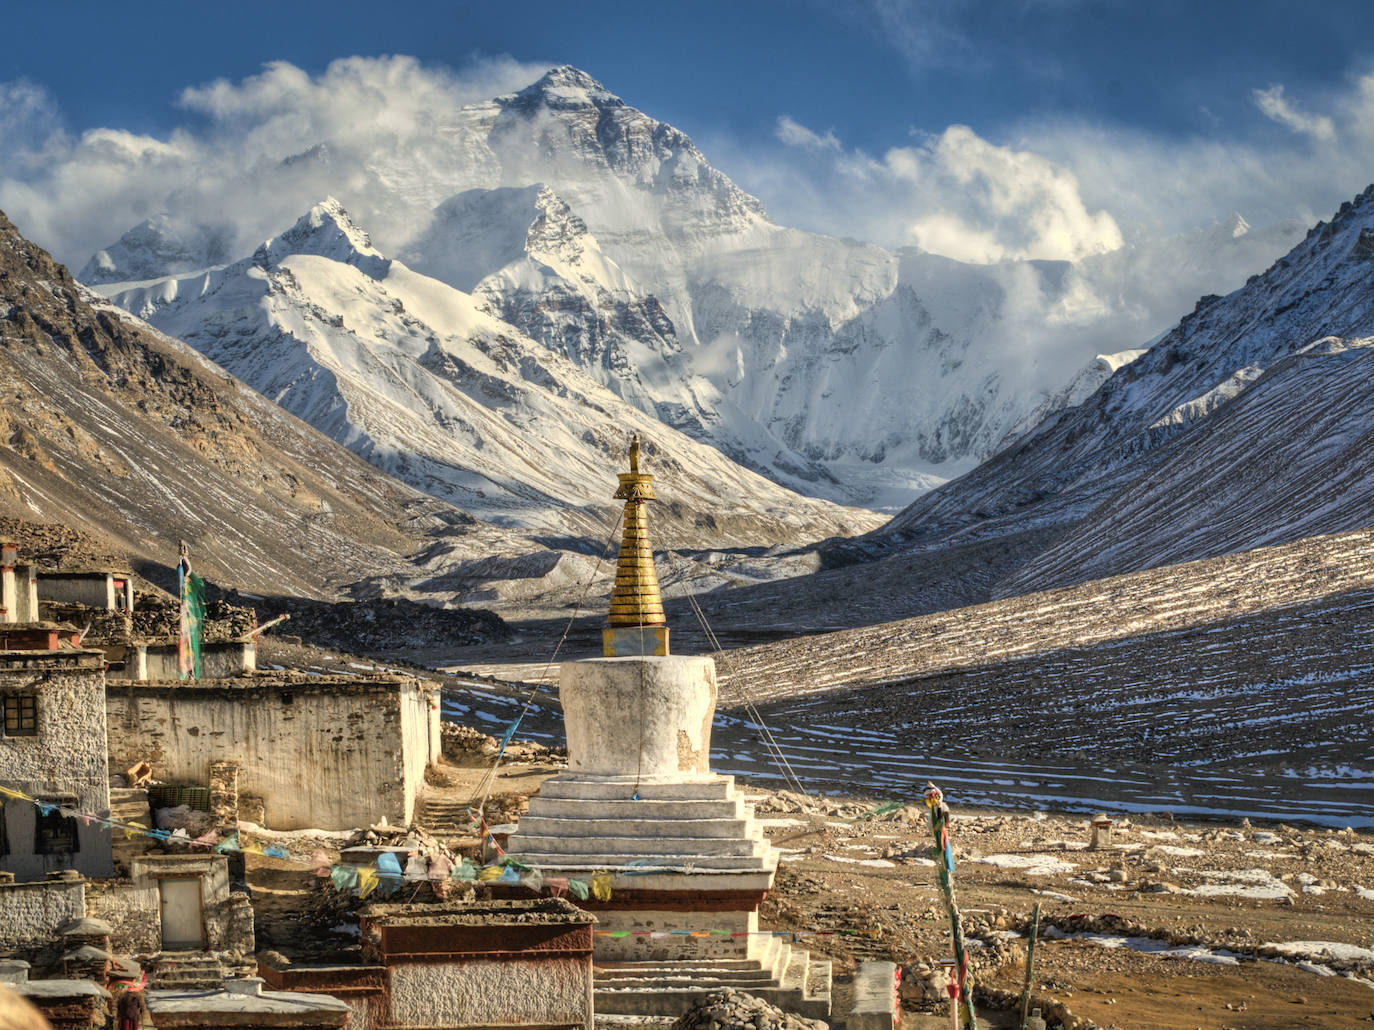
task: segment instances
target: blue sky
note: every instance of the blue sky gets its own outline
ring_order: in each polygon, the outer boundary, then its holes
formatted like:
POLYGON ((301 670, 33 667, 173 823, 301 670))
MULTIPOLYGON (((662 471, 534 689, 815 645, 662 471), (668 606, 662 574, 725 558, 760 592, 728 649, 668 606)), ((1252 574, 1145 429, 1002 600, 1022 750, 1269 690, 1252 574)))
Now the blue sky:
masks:
POLYGON ((12 5, 5 18, 21 46, 8 46, 0 60, 0 81, 23 77, 47 87, 74 130, 113 124, 137 131, 166 132, 185 117, 174 104, 183 88, 217 78, 242 79, 276 59, 319 73, 337 56, 409 53, 428 63, 461 66, 478 56, 509 55, 522 62, 575 63, 632 103, 696 135, 767 134, 782 114, 873 152, 898 143, 909 130, 935 132, 959 122, 993 138, 1033 118, 1067 117, 1168 135, 1261 133, 1273 130, 1249 99, 1250 90, 1282 82, 1292 94, 1318 96, 1335 91, 1374 62, 1374 5, 1363 2, 1096 2, 1065 0, 975 3, 874 0, 866 3, 778 2, 603 3, 335 2, 202 5, 73 3, 12 5))
MULTIPOLYGON (((221 79, 236 87, 278 60, 320 77, 337 57, 406 54, 430 68, 479 81, 492 61, 530 69, 558 62, 578 65, 634 105, 689 132, 715 164, 759 197, 779 222, 893 245, 914 244, 973 261, 1013 256, 1069 257, 1214 221, 1237 209, 1255 224, 1320 218, 1374 178, 1374 54, 1374 4, 1331 0, 1318 3, 1043 0, 991 3, 927 0, 644 3, 333 3, 199 5, 13 4, 4 19, 14 41, 0 56, 0 205, 36 206, 56 189, 57 166, 90 157, 49 144, 42 161, 18 162, 57 129, 70 140, 98 127, 157 137, 229 131, 206 110, 180 102, 184 90, 221 79)), ((46 246, 84 248, 89 240, 64 239, 56 219, 36 210, 33 224, 53 227, 46 246)))

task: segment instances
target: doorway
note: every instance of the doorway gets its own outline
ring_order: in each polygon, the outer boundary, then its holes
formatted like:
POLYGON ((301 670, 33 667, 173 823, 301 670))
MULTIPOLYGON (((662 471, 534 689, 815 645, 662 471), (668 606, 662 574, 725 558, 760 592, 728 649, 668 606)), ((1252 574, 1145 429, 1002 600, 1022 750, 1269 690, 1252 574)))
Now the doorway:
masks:
POLYGON ((197 878, 167 878, 159 880, 161 910, 162 950, 201 950, 204 946, 204 937, 202 907, 202 880, 197 878))

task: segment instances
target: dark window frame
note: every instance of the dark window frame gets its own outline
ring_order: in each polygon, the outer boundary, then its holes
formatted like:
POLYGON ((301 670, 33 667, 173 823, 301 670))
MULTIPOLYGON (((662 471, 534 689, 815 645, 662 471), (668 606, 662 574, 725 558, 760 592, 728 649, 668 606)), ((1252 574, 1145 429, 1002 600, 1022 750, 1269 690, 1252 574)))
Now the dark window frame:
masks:
POLYGON ((73 855, 80 852, 80 844, 78 822, 75 817, 65 816, 55 806, 50 812, 44 813, 42 809, 38 809, 35 827, 34 852, 41 855, 73 855))
POLYGON ((8 737, 38 737, 38 717, 37 694, 32 692, 14 692, 3 695, 3 736, 8 737))

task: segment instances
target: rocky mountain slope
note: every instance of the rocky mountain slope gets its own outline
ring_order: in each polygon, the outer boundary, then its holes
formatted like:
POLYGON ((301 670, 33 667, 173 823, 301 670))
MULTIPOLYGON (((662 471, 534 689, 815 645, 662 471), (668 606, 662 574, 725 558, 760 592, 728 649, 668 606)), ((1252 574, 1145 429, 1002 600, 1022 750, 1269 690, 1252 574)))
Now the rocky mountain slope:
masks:
POLYGON ((241 384, 188 347, 129 321, 127 314, 103 304, 0 214, 0 434, 0 513, 31 521, 60 523, 91 532, 110 552, 143 559, 149 570, 175 564, 178 538, 189 540, 197 568, 208 578, 256 591, 334 597, 365 576, 417 574, 409 555, 437 537, 473 554, 533 546, 386 476, 241 384))
POLYGON ((1289 254, 1226 298, 1210 296, 1143 355, 1122 366, 1088 399, 1056 414, 982 466, 916 502, 875 535, 847 550, 851 556, 919 552, 1022 537, 1034 541, 1008 555, 988 596, 1006 596, 1109 574, 1364 527, 1374 513, 1374 394, 1367 388, 1374 371, 1374 296, 1369 271, 1374 255, 1373 187, 1314 229, 1289 254))
MULTIPOLYGON (((795 495, 619 399, 568 358, 481 309, 474 297, 382 255, 336 200, 318 203, 291 228, 258 247, 251 256, 216 270, 111 292, 116 303, 193 346, 266 396, 392 475, 492 522, 549 535, 603 539, 616 519, 612 474, 622 467, 630 433, 639 433, 662 500, 658 541, 677 546, 761 545, 811 540, 873 528, 881 520, 869 513, 795 495)), ((602 260, 587 272, 587 290, 615 279, 614 265, 602 260)), ((534 281, 542 266, 525 257, 508 266, 509 275, 534 281)), ((554 198, 536 193, 524 200, 567 220, 554 198)))
MULTIPOLYGON (((524 90, 461 108, 428 112, 434 128, 413 146, 364 149, 324 139, 242 186, 272 199, 260 209, 276 211, 291 197, 302 211, 330 191, 376 235, 382 251, 472 296, 482 311, 559 355, 636 408, 791 489, 845 503, 896 510, 914 495, 988 457, 1092 355, 1139 346, 1162 327, 1159 311, 1180 311, 1204 289, 1230 287, 1295 241, 1293 225, 1252 232, 1241 219, 1142 247, 1066 262, 1019 261, 973 266, 930 254, 814 235, 772 223, 760 204, 714 167, 684 133, 635 109, 580 70, 560 66, 524 90), (1199 282, 1203 269, 1221 269, 1215 283, 1199 282)), ((281 226, 255 222, 258 209, 226 215, 186 190, 167 197, 168 208, 90 260, 82 276, 102 285, 198 272, 244 255, 281 226)))

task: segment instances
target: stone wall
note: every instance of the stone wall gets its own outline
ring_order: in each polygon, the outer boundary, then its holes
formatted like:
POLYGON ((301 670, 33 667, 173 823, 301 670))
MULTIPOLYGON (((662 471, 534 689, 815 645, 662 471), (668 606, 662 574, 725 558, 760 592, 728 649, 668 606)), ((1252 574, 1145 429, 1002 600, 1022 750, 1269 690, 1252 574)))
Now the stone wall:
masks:
POLYGON ((159 881, 164 878, 199 878, 202 882, 202 899, 206 945, 209 950, 247 955, 255 950, 254 925, 251 904, 246 894, 231 893, 226 855, 199 855, 145 854, 131 859, 130 882, 90 892, 87 902, 88 915, 107 921, 112 926, 111 945, 116 952, 149 955, 161 950, 161 915, 159 881))
POLYGON ((402 686, 400 692, 402 751, 404 770, 404 802, 408 822, 422 786, 425 769, 440 756, 442 740, 438 694, 427 686, 422 687, 420 681, 412 681, 402 686))
MULTIPOLYGON (((252 641, 203 642, 201 667, 203 679, 235 678, 256 670, 256 644, 252 641)), ((143 653, 138 676, 128 676, 153 681, 179 679, 179 657, 177 644, 141 645, 143 653)))
POLYGON ((275 829, 346 828, 372 824, 384 817, 400 826, 409 823, 425 766, 438 747, 438 712, 428 707, 438 697, 432 684, 403 677, 302 677, 264 676, 194 683, 132 683, 111 686, 107 699, 110 733, 110 764, 125 769, 141 758, 150 762, 158 779, 181 784, 209 784, 211 763, 228 760, 240 764, 239 795, 263 798, 266 822, 275 829))
POLYGON ((591 1027, 593 1020, 590 985, 590 970, 586 961, 570 957, 551 959, 509 960, 472 960, 448 963, 419 963, 395 965, 390 968, 390 1023, 402 1026, 511 1026, 557 1024, 591 1027))
POLYGON ((58 931, 66 922, 86 916, 85 880, 74 879, 21 883, 0 884, 0 950, 20 949, 47 946, 59 937, 58 931))
MULTIPOLYGON (((57 655, 35 651, 32 656, 9 658, 0 670, 0 697, 9 694, 32 694, 36 698, 37 732, 34 736, 0 735, 0 782, 37 798, 59 802, 96 815, 108 815, 110 805, 103 658, 97 651, 57 655)), ((10 801, 3 807, 9 855, 0 855, 0 870, 14 873, 19 880, 35 880, 56 869, 74 868, 90 877, 106 877, 113 872, 109 833, 96 824, 77 823, 79 850, 74 855, 38 855, 33 852, 38 810, 27 802, 10 801)))
POLYGON ((98 573, 65 574, 57 573, 43 573, 38 576, 38 600, 83 604, 91 607, 106 608, 116 608, 116 602, 113 575, 98 573))

